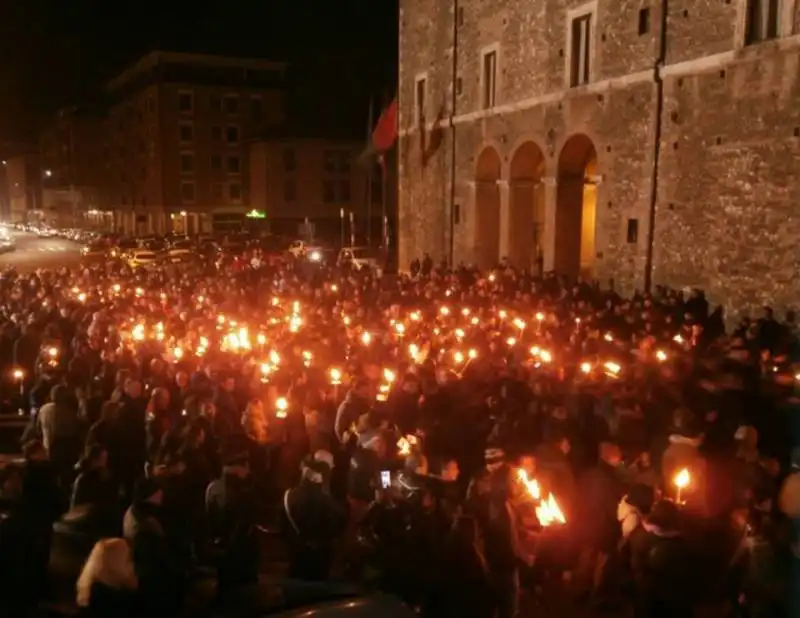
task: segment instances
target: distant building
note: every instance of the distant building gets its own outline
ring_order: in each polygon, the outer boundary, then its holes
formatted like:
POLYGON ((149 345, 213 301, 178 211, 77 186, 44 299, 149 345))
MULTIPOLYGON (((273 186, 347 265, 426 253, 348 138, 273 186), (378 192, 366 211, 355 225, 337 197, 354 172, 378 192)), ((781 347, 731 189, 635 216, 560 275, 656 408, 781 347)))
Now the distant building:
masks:
POLYGON ((271 232, 288 236, 302 236, 312 231, 316 237, 331 241, 338 241, 343 228, 349 240, 351 216, 359 243, 367 241, 375 232, 374 241, 380 238, 381 190, 379 170, 374 170, 372 188, 368 189, 369 166, 358 160, 364 148, 364 141, 348 137, 297 136, 299 132, 288 130, 268 133, 250 143, 250 171, 251 185, 250 204, 255 210, 265 212, 271 232))
POLYGON ((42 174, 37 155, 18 155, 5 160, 5 181, 6 179, 9 207, 9 220, 13 223, 36 222, 41 221, 44 217, 42 206, 42 174))
POLYGON ((48 126, 40 133, 39 146, 43 185, 42 205, 45 219, 50 223, 59 227, 108 226, 112 221, 111 216, 97 216, 102 212, 109 212, 106 191, 107 174, 104 160, 105 124, 104 114, 96 110, 73 108, 59 111, 48 126))
POLYGON ((399 35, 399 217, 401 266, 423 253, 489 267, 505 256, 518 265, 609 281, 626 293, 654 285, 703 287, 712 303, 722 303, 729 315, 770 302, 777 309, 794 305, 800 293, 800 183, 796 181, 800 163, 800 2, 793 0, 700 0, 656 3, 607 0, 548 2, 529 0, 401 0, 399 35))
POLYGON ((284 76, 286 64, 276 62, 156 51, 149 54, 107 85, 112 101, 108 116, 105 154, 110 203, 114 211, 114 228, 129 233, 164 233, 171 230, 193 233, 240 228, 250 209, 250 170, 247 140, 261 130, 281 123, 284 117, 284 76))

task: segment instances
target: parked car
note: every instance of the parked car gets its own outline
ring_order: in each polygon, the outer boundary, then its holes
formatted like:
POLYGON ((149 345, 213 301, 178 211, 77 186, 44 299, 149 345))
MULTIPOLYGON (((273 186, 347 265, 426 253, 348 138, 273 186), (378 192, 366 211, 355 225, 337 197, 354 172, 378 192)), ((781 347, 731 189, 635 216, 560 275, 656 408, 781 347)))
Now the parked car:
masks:
POLYGON ((85 245, 81 250, 81 255, 84 260, 97 260, 106 259, 109 253, 107 245, 95 243, 93 244, 85 245))
POLYGON ((368 249, 364 247, 345 247, 340 250, 337 260, 337 265, 350 265, 355 271, 359 271, 363 269, 374 270, 380 275, 381 269, 379 261, 369 253, 368 249))
POLYGON ((127 262, 131 268, 146 268, 154 266, 156 263, 158 258, 156 252, 145 250, 135 250, 128 254, 127 262))

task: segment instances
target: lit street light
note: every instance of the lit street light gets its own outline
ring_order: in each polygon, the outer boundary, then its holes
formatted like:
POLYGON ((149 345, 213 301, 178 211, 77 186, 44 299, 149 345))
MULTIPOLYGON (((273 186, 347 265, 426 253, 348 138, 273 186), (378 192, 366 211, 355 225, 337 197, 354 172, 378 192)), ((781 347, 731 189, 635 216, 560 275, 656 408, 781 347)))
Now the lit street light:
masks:
POLYGON ((44 173, 45 177, 49 178, 53 176, 52 170, 48 169, 44 171, 44 173))

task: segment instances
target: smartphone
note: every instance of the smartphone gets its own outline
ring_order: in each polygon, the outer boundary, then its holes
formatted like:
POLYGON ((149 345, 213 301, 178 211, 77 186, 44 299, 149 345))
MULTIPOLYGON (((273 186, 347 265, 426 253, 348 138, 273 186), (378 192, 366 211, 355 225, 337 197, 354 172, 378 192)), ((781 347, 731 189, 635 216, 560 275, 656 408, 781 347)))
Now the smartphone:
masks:
POLYGON ((385 489, 389 488, 391 484, 391 472, 388 470, 382 470, 381 473, 381 488, 385 489))

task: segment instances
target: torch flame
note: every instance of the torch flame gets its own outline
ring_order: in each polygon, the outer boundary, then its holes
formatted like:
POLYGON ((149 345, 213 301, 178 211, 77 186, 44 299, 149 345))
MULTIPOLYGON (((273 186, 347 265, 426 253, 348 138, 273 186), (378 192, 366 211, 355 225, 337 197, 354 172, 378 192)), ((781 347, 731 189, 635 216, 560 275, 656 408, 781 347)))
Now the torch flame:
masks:
POLYGON ((566 518, 560 508, 553 495, 549 494, 547 498, 541 502, 535 511, 541 527, 547 527, 553 524, 566 524, 566 518))
POLYGON ((517 471, 517 477, 524 487, 532 499, 537 500, 541 499, 541 494, 539 485, 536 479, 531 479, 523 468, 517 471))
POLYGON ((409 441, 404 437, 400 437, 396 444, 398 449, 398 454, 404 457, 410 455, 411 451, 411 445, 409 441))

